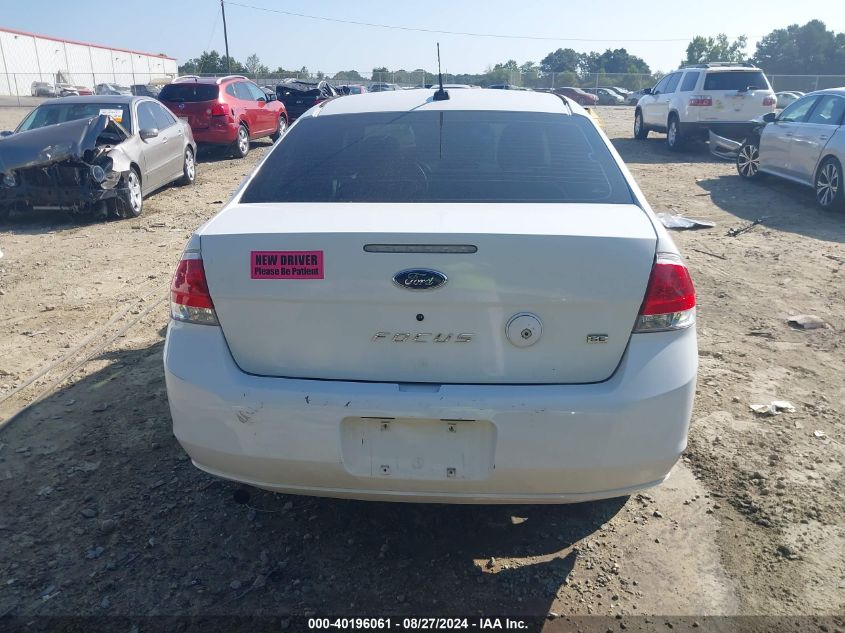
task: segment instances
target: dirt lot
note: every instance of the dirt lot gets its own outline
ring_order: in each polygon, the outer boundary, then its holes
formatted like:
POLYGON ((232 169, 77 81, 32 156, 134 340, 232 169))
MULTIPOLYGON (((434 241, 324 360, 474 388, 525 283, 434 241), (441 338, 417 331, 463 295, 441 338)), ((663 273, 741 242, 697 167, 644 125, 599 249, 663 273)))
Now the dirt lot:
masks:
MULTIPOLYGON (((190 231, 215 213, 268 147, 260 142, 243 162, 206 155, 194 187, 165 189, 149 198, 139 219, 93 224, 56 213, 12 219, 0 231, 0 421, 43 394, 43 399, 0 432, 0 615, 113 614, 441 614, 445 613, 580 614, 643 615, 834 615, 845 610, 845 497, 843 490, 845 387, 845 217, 816 210, 809 190, 778 182, 755 185, 740 182, 731 164, 712 161, 702 146, 674 156, 657 137, 641 143, 630 138, 631 109, 600 109, 605 128, 655 208, 716 222, 713 229, 675 234, 698 286, 701 363, 698 394, 689 448, 668 482, 647 494, 604 502, 560 507, 443 507, 346 502, 254 493, 246 506, 233 501, 234 486, 195 470, 172 436, 161 365, 168 280, 190 231), (808 332, 790 329, 786 318, 803 312, 820 316, 829 326, 808 332), (788 399, 797 410, 770 417, 756 416, 748 405, 788 399), (726 233, 762 216, 760 225, 735 238, 726 233)), ((12 126, 26 111, 0 107, 0 130, 12 126)))

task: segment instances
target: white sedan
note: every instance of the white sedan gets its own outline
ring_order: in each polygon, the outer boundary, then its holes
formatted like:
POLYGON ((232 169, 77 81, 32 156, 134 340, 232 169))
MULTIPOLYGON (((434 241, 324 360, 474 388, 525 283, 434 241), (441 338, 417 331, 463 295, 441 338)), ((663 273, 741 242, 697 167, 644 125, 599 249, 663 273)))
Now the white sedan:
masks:
POLYGON ((468 503, 569 503, 625 495, 663 482, 686 445, 697 374, 694 288, 677 249, 606 137, 581 107, 557 95, 525 91, 451 90, 448 99, 435 99, 433 90, 384 92, 328 101, 309 110, 279 141, 222 211, 191 236, 174 276, 164 364, 175 435, 198 468, 224 478, 284 493, 380 500, 468 503))
POLYGON ((775 97, 777 101, 777 108, 782 109, 787 107, 802 97, 806 93, 795 91, 784 91, 775 93, 775 97))

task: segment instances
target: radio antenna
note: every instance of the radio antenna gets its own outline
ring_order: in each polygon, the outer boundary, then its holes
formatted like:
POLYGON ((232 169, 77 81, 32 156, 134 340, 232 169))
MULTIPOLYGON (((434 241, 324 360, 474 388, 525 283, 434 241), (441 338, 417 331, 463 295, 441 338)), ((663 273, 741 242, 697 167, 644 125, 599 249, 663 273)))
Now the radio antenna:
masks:
POLYGON ((434 93, 433 98, 434 101, 449 100, 449 93, 444 89, 443 85, 443 81, 441 67, 439 42, 437 42, 437 55, 438 71, 439 89, 434 93))

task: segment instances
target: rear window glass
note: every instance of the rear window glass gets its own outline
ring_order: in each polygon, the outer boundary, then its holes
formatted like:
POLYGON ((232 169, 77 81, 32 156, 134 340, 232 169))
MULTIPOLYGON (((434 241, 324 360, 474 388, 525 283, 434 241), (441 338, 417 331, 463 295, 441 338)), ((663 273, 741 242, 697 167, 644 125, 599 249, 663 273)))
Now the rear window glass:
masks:
POLYGON ((299 85, 295 85, 293 86, 281 86, 279 90, 282 96, 289 96, 297 98, 310 97, 318 97, 321 93, 318 88, 299 85))
POLYGON ((274 149, 243 194, 243 203, 288 202, 565 202, 632 203, 632 196, 620 169, 593 125, 586 117, 547 113, 471 111, 388 112, 323 116, 300 120, 274 149))
POLYGON ((159 95, 159 99, 163 101, 184 102, 196 102, 216 100, 218 96, 218 86, 214 84, 186 83, 170 84, 163 87, 159 95))
POLYGON ((706 75, 703 90, 735 90, 758 89, 768 89, 769 85, 762 71, 725 71, 721 72, 711 72, 706 75))

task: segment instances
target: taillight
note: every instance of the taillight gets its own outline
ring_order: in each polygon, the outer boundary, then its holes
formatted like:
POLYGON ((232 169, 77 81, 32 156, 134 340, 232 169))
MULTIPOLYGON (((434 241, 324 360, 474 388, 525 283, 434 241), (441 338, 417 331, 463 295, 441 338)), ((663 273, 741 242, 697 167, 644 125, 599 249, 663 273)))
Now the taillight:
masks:
POLYGON ((171 283, 171 317, 175 320, 199 324, 212 325, 219 325, 207 284, 202 260, 200 254, 196 252, 186 252, 179 263, 171 283))
POLYGON ((688 104, 690 106, 712 106, 712 97, 705 95, 698 95, 690 97, 688 104))
POLYGON ((321 97, 316 97, 315 100, 315 105, 320 103, 326 100, 325 98, 321 97))
POLYGON ((221 103, 215 103, 212 107, 210 111, 211 116, 225 116, 230 115, 231 111, 228 105, 221 103))
POLYGON ((695 323, 695 290, 687 269, 678 255, 667 253, 659 253, 653 266, 645 295, 634 332, 651 332, 683 329, 695 323))
POLYGON ((776 106, 777 102, 777 99, 773 96, 766 96, 763 100, 763 106, 767 106, 768 107, 772 106, 776 106))

